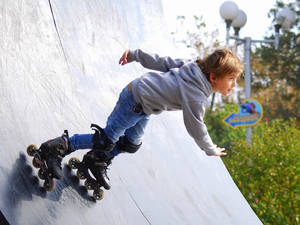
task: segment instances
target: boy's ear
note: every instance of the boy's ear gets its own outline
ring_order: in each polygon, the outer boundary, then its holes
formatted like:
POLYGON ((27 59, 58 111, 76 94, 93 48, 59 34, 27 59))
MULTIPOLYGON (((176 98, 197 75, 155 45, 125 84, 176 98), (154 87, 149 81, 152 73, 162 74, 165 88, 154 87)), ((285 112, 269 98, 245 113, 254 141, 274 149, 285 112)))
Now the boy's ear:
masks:
POLYGON ((209 75, 209 81, 212 83, 214 83, 216 79, 216 77, 214 73, 212 71, 209 75))

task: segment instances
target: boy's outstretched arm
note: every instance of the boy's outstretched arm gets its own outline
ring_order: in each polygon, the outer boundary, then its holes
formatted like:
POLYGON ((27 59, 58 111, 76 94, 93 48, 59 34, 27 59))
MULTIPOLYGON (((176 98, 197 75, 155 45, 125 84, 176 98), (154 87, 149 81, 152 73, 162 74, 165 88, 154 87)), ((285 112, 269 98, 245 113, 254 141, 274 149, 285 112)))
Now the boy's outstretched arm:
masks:
POLYGON ((156 54, 149 54, 139 49, 133 50, 135 51, 127 50, 125 51, 119 61, 119 64, 124 65, 133 61, 139 62, 143 67, 150 69, 156 70, 162 72, 166 72, 170 70, 168 69, 174 68, 178 68, 182 66, 188 60, 178 59, 173 59, 170 57, 161 57, 156 54))
MULTIPOLYGON (((216 145, 213 143, 209 134, 206 126, 203 119, 204 118, 206 101, 201 101, 197 102, 196 100, 194 101, 183 101, 183 113, 184 121, 186 128, 188 132, 194 139, 196 143, 200 148, 201 150, 205 151, 206 154, 210 156, 224 156, 226 155, 225 150, 225 148, 221 148, 216 145)), ((198 93, 197 98, 198 99, 205 99, 205 96, 200 96, 205 94, 198 93)))

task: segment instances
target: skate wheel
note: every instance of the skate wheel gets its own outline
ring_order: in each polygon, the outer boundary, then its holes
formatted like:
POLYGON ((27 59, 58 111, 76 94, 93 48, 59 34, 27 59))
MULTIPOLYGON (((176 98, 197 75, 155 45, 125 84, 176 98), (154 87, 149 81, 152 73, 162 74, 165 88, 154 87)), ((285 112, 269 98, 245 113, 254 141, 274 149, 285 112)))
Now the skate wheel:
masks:
POLYGON ((73 157, 71 158, 70 158, 68 162, 68 166, 72 169, 76 169, 76 163, 80 163, 80 160, 78 158, 74 157, 73 157))
POLYGON ((32 164, 35 168, 40 168, 40 164, 36 162, 36 159, 34 158, 33 157, 32 164))
POLYGON ((93 198, 96 200, 102 200, 104 197, 104 191, 101 189, 97 190, 96 192, 96 189, 93 193, 93 198))
POLYGON ((78 178, 82 180, 86 178, 84 172, 79 170, 78 169, 76 174, 78 178))
POLYGON ((93 188, 93 184, 91 180, 87 179, 84 183, 84 185, 88 190, 92 190, 93 188))
POLYGON ((55 183, 53 179, 49 179, 51 180, 45 181, 43 186, 45 190, 45 191, 49 192, 54 190, 55 186, 55 183))
POLYGON ((41 180, 45 180, 46 179, 46 175, 44 171, 41 169, 40 168, 38 172, 38 176, 41 180))
POLYGON ((34 156, 36 150, 38 149, 36 145, 32 144, 28 146, 27 149, 27 154, 30 156, 34 156))

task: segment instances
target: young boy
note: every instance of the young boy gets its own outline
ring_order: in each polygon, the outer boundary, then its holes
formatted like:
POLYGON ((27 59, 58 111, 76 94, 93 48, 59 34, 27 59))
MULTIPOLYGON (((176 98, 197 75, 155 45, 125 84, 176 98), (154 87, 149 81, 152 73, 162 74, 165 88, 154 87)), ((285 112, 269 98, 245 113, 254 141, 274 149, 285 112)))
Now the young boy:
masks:
POLYGON ((55 175, 58 179, 62 176, 61 169, 61 161, 63 157, 70 153, 79 149, 93 149, 84 155, 83 160, 91 163, 90 169, 94 176, 106 189, 110 189, 110 183, 106 171, 112 159, 121 153, 134 153, 141 147, 143 135, 151 114, 158 114, 165 110, 182 110, 185 124, 188 133, 192 136, 199 147, 209 156, 222 156, 226 155, 224 148, 220 148, 213 144, 203 120, 208 97, 214 92, 218 92, 225 96, 229 96, 236 85, 237 79, 243 71, 243 65, 234 53, 227 49, 220 49, 215 51, 210 55, 205 58, 194 61, 187 61, 180 59, 173 59, 169 57, 162 57, 148 54, 139 49, 134 51, 126 50, 118 62, 122 65, 135 61, 140 63, 143 67, 160 72, 151 71, 134 80, 124 88, 114 109, 108 118, 106 127, 103 129, 96 125, 92 124, 95 134, 77 134, 69 138, 66 133, 59 137, 41 144, 41 149, 50 152, 49 156, 46 161, 49 167, 53 170, 55 175))

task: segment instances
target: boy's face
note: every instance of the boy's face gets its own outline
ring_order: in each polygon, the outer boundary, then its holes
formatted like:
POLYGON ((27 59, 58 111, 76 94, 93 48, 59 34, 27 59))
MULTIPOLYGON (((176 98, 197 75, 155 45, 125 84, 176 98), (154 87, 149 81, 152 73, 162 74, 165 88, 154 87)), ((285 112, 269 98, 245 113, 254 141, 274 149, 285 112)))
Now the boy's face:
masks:
POLYGON ((210 77, 210 81, 212 85, 213 91, 214 92, 218 92, 222 94, 224 96, 229 96, 232 92, 234 88, 237 84, 237 80, 239 76, 239 74, 229 74, 222 77, 217 77, 213 74, 211 74, 210 77))

